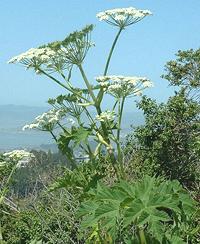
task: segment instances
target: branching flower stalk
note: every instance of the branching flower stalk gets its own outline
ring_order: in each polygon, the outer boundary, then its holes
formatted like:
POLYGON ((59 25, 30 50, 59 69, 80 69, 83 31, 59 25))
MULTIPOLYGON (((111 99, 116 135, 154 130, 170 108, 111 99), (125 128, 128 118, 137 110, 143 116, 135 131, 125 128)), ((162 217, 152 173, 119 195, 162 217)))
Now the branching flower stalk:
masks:
POLYGON ((49 99, 48 103, 54 108, 36 118, 33 124, 25 125, 23 129, 35 129, 50 132, 50 133, 60 149, 67 157, 70 161, 73 168, 77 167, 79 160, 75 155, 83 153, 83 161, 89 160, 93 162, 102 155, 106 155, 115 172, 118 179, 125 178, 123 156, 121 149, 121 128, 124 105, 127 98, 141 95, 143 90, 152 86, 152 82, 145 77, 114 75, 107 75, 108 71, 115 48, 121 34, 127 27, 136 23, 152 13, 147 10, 139 10, 132 7, 104 11, 97 14, 98 19, 118 28, 117 34, 111 46, 106 62, 103 75, 95 78, 96 85, 89 81, 83 68, 83 64, 88 52, 94 45, 91 41, 91 33, 93 29, 93 25, 88 25, 80 31, 76 31, 70 34, 62 41, 53 42, 36 48, 32 48, 25 52, 11 59, 8 63, 20 63, 28 69, 33 69, 38 74, 44 75, 66 90, 66 94, 61 95, 54 99, 49 99), (78 69, 82 77, 85 88, 74 86, 71 80, 74 70, 75 65, 78 69), (102 104, 105 94, 114 97, 114 104, 111 104, 111 110, 103 111, 102 104), (91 108, 96 112, 95 116, 92 112, 91 108), (62 81, 58 80, 61 75, 62 81), (72 122, 68 124, 67 121, 72 122))

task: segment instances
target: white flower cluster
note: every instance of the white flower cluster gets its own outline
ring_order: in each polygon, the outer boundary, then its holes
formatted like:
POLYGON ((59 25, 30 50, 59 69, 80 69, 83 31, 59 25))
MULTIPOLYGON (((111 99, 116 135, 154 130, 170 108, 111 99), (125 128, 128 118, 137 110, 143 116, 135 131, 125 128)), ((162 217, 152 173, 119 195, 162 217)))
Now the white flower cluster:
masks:
POLYGON ((55 55, 55 51, 47 47, 43 48, 32 48, 25 52, 19 55, 12 58, 7 62, 10 63, 15 63, 20 62, 22 63, 27 61, 28 60, 34 59, 38 59, 44 62, 48 61, 49 59, 55 55))
POLYGON ((127 97, 131 95, 136 95, 134 96, 142 95, 142 90, 146 89, 145 88, 151 87, 154 85, 153 84, 150 80, 145 77, 125 76, 119 76, 113 75, 111 76, 102 76, 96 77, 97 82, 103 87, 106 92, 112 95, 117 98, 127 97))
POLYGON ((55 51, 49 47, 44 47, 42 48, 32 48, 25 52, 19 55, 12 58, 7 62, 10 63, 19 63, 23 64, 26 68, 35 68, 37 73, 40 73, 38 69, 41 65, 46 65, 45 69, 54 69, 54 70, 58 69, 62 67, 64 69, 65 58, 66 52, 65 48, 55 51))
POLYGON ((101 12, 97 14, 97 18, 101 21, 104 21, 112 25, 117 26, 124 28, 126 26, 132 25, 133 24, 139 21, 145 17, 145 16, 152 15, 151 11, 147 10, 143 10, 137 9, 133 7, 128 7, 130 8, 118 8, 110 10, 107 10, 103 12, 101 12))
POLYGON ((4 153, 3 156, 7 157, 8 158, 14 160, 20 160, 24 158, 28 158, 33 155, 31 153, 24 150, 12 150, 14 151, 4 153))
POLYGON ((43 113, 43 114, 36 117, 34 123, 25 125, 22 129, 22 130, 31 129, 36 129, 46 131, 52 131, 56 125, 61 119, 65 117, 66 113, 67 112, 63 109, 52 109, 47 112, 43 113))
POLYGON ((34 155, 31 153, 24 150, 13 150, 13 151, 5 153, 2 155, 5 157, 5 161, 4 162, 0 162, 1 163, 3 164, 1 165, 5 165, 5 164, 10 162, 11 161, 16 163, 17 161, 17 167, 23 167, 32 159, 30 158, 34 158, 34 155))
POLYGON ((103 122, 112 122, 115 118, 115 112, 113 111, 106 110, 106 111, 101 113, 101 114, 96 116, 96 120, 103 122))

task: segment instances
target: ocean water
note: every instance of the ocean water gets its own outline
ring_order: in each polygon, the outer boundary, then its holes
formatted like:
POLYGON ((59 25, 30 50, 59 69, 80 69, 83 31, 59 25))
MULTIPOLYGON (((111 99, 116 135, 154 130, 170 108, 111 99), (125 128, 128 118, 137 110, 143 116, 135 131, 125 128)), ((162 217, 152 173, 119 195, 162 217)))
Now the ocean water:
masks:
POLYGON ((32 107, 26 106, 6 105, 0 105, 0 150, 4 150, 18 148, 33 148, 37 147, 42 144, 50 144, 54 142, 51 137, 48 133, 35 131, 22 131, 22 127, 26 124, 32 122, 36 116, 48 110, 48 108, 44 107, 32 107))
MULTIPOLYGON (((22 128, 25 124, 30 123, 34 120, 34 118, 44 112, 48 111, 49 107, 32 107, 28 106, 6 105, 0 105, 0 149, 1 151, 18 148, 25 148, 29 149, 34 148, 38 149, 44 148, 48 149, 48 144, 51 149, 54 142, 50 134, 46 132, 33 131, 22 131, 22 128)), ((124 138, 126 134, 131 133, 130 125, 132 124, 135 126, 140 125, 144 123, 144 118, 141 112, 136 111, 138 112, 126 113, 125 112, 122 125, 123 129, 122 134, 124 138)))

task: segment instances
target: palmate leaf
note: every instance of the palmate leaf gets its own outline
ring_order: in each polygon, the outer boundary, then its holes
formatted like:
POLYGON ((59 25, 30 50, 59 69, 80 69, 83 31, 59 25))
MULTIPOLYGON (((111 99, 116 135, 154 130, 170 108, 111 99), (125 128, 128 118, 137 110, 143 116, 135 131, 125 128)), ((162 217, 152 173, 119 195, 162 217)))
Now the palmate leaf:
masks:
MULTIPOLYGON (((153 177, 145 176, 142 180, 131 184, 127 182, 123 181, 120 182, 111 187, 100 184, 97 185, 96 191, 93 195, 91 200, 86 204, 90 206, 84 209, 87 211, 80 208, 80 212, 84 213, 84 217, 83 224, 85 228, 90 227, 95 228, 96 225, 101 226, 101 229, 113 238, 113 241, 115 241, 117 231, 119 227, 118 224, 122 219, 124 224, 120 228, 126 229, 133 225, 137 229, 143 229, 149 236, 151 238, 157 242, 162 243, 164 239, 169 239, 165 234, 166 229, 177 229, 177 220, 180 221, 187 213, 192 214, 194 213, 194 201, 185 192, 181 186, 175 182, 166 181, 162 182, 162 181, 153 177), (95 208, 90 209, 94 201, 95 203, 95 208)), ((183 243, 181 238, 177 236, 172 243, 183 243)), ((173 236, 171 231, 171 238, 173 236)))
POLYGON ((181 201, 182 208, 186 216, 191 216, 195 210, 195 201, 192 201, 190 196, 184 192, 185 193, 180 193, 179 196, 179 198, 181 201))
MULTIPOLYGON (((95 218, 100 218, 104 217, 108 219, 115 220, 118 216, 119 218, 119 209, 120 205, 119 202, 110 202, 112 203, 101 205, 103 206, 99 206, 96 210, 95 213, 95 218)), ((106 221, 106 223, 109 227, 109 222, 111 221, 106 221)))
POLYGON ((109 204, 105 204, 101 205, 98 203, 90 201, 86 202, 87 203, 82 204, 77 214, 78 218, 79 217, 86 215, 86 218, 84 218, 81 225, 83 229, 84 228, 92 227, 96 226, 99 220, 102 219, 103 225, 106 229, 112 229, 113 232, 113 227, 115 227, 116 221, 119 216, 119 213, 120 207, 119 203, 113 202, 109 204))
POLYGON ((162 241, 164 234, 164 226, 157 221, 153 222, 155 221, 150 221, 149 225, 148 228, 149 226, 149 231, 152 235, 153 236, 161 243, 162 243, 162 241))
POLYGON ((107 188, 107 187, 101 184, 98 184, 96 193, 95 197, 93 201, 89 201, 81 205, 81 206, 78 212, 78 216, 85 215, 86 215, 82 222, 82 228, 94 227, 100 222, 103 228, 107 230, 108 235, 109 235, 113 238, 115 237, 116 233, 116 223, 119 218, 120 220, 120 206, 123 201, 127 197, 126 194, 116 189, 107 188))
POLYGON ((183 239, 178 236, 173 236, 168 239, 170 243, 175 244, 185 244, 187 243, 183 241, 183 239))
POLYGON ((94 213, 99 206, 99 204, 97 202, 93 201, 88 201, 83 203, 82 203, 80 207, 78 212, 77 213, 77 217, 81 217, 88 214, 94 213))
POLYGON ((107 201, 112 202, 116 201, 120 204, 127 198, 127 194, 122 191, 121 191, 117 188, 109 188, 103 185, 98 183, 97 186, 97 188, 96 199, 102 201, 107 201))

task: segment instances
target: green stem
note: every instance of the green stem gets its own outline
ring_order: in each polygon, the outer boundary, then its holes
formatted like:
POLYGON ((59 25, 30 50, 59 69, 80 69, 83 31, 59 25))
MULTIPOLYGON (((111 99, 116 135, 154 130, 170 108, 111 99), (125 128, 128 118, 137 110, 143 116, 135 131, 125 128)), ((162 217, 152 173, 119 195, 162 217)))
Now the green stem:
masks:
POLYGON ((96 98, 93 91, 91 86, 86 76, 81 64, 78 66, 78 67, 80 71, 84 81, 86 85, 90 95, 92 98, 94 103, 96 104, 96 98))
POLYGON ((118 110, 119 114, 118 127, 117 134, 117 138, 118 142, 120 139, 121 125, 123 113, 124 106, 125 100, 125 96, 124 98, 123 96, 122 100, 121 105, 119 101, 119 105, 118 110))
POLYGON ((94 120, 90 114, 87 108, 85 107, 84 106, 85 113, 90 121, 92 125, 94 125, 96 128, 97 130, 97 128, 96 124, 94 120))
MULTIPOLYGON (((110 146, 110 147, 107 151, 110 157, 111 163, 113 167, 118 178, 119 180, 120 178, 119 173, 117 168, 116 165, 116 161, 115 156, 113 152, 111 144, 108 136, 109 134, 104 122, 101 122, 102 132, 103 130, 103 136, 106 141, 110 146)), ((101 109, 100 104, 101 103, 97 102, 97 98, 95 97, 94 93, 90 84, 82 67, 82 65, 79 65, 78 67, 80 71, 84 81, 88 89, 90 96, 91 96, 94 103, 94 105, 99 116, 102 112, 101 109)))
MULTIPOLYGON (((109 53, 106 63, 105 69, 103 75, 106 76, 108 71, 109 66, 113 52, 114 50, 120 35, 123 29, 123 27, 120 27, 120 28, 114 40, 109 53)), ((103 88, 101 88, 98 94, 97 99, 98 103, 100 104, 102 100, 103 96, 104 93, 103 88)))
POLYGON ((125 97, 123 97, 122 100, 121 104, 119 100, 118 108, 118 112, 119 118, 118 122, 117 137, 117 144, 118 156, 118 160, 120 164, 121 170, 121 172, 124 178, 125 176, 123 162, 123 160, 121 150, 120 141, 121 125, 122 120, 124 105, 125 101, 125 97))
POLYGON ((71 92, 73 93, 87 102, 91 102, 89 100, 82 96, 78 93, 72 89, 68 87, 54 77, 50 75, 41 69, 39 68, 38 70, 49 78, 51 79, 59 85, 71 92))
POLYGON ((138 234, 139 232, 140 244, 147 244, 145 236, 143 229, 139 229, 139 230, 138 234))
POLYGON ((115 102, 112 110, 114 111, 118 102, 118 100, 115 101, 117 102, 115 102))
POLYGON ((52 131, 49 131, 55 141, 56 142, 57 142, 57 138, 56 137, 52 131))
POLYGON ((61 86, 66 89, 68 89, 68 87, 66 86, 61 82, 54 77, 42 70, 43 69, 38 68, 39 71, 48 77, 61 86))
POLYGON ((105 68, 103 76, 104 74, 104 76, 107 75, 108 70, 111 58, 115 47, 121 33, 123 29, 122 27, 121 27, 118 32, 115 38, 109 53, 105 68))

